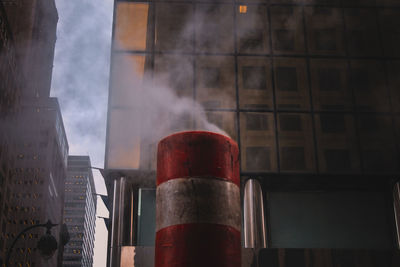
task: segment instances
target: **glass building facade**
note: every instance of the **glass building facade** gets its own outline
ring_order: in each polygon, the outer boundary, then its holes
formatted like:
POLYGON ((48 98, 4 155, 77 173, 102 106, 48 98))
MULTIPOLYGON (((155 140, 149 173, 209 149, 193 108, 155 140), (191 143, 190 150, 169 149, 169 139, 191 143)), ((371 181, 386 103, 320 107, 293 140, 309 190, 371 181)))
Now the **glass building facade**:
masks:
MULTIPOLYGON (((400 2, 392 0, 349 1, 333 0, 319 0, 177 1, 151 1, 115 0, 115 8, 105 168, 134 180, 131 170, 154 171, 157 140, 150 140, 140 126, 150 119, 142 107, 154 103, 142 101, 141 106, 135 100, 137 90, 156 90, 159 84, 170 89, 178 96, 201 104, 209 121, 222 129, 240 145, 242 185, 250 178, 258 180, 263 190, 268 248, 311 248, 392 249, 398 246, 396 219, 399 213, 399 195, 398 186, 393 187, 399 174, 400 116, 399 110, 400 62, 400 2)), ((197 129, 196 115, 179 118, 179 125, 169 123, 176 113, 170 114, 158 114, 163 125, 168 125, 165 135, 181 130, 197 129)))
POLYGON ((67 177, 65 181, 64 223, 66 223, 71 237, 70 242, 64 247, 63 266, 68 267, 93 267, 95 227, 96 215, 96 207, 95 188, 90 160, 89 156, 68 156, 68 160, 67 177))
MULTIPOLYGON (((7 127, 2 127, 3 132, 14 135, 9 140, 8 149, 2 151, 3 156, 13 156, 11 163, 2 158, 3 170, 9 171, 9 177, 2 186, 7 191, 2 209, 2 228, 0 242, 4 255, 20 232, 30 226, 44 223, 48 220, 57 224, 62 224, 64 201, 64 194, 63 190, 66 173, 66 162, 69 149, 58 102, 56 98, 46 98, 42 99, 21 99, 20 104, 20 112, 16 115, 15 122, 7 127)), ((43 229, 38 228, 24 233, 15 245, 10 258, 9 266, 43 266, 48 267, 61 265, 62 258, 63 242, 61 227, 55 227, 50 231, 59 244, 59 249, 51 259, 47 260, 42 258, 36 244, 43 234, 43 229)))

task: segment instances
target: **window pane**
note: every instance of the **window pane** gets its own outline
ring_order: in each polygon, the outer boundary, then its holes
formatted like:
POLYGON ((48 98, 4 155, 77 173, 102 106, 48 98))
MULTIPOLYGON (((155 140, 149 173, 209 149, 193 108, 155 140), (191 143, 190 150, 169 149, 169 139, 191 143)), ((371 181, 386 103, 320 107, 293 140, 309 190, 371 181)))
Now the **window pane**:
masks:
POLYGON ((272 27, 273 48, 275 53, 285 54, 294 53, 304 53, 305 48, 304 41, 304 31, 303 22, 302 9, 298 7, 281 7, 277 6, 275 7, 271 7, 272 27))
POLYGON ((137 217, 138 215, 138 227, 137 246, 154 246, 155 238, 155 234, 156 216, 155 212, 156 208, 156 190, 153 188, 139 188, 139 194, 138 198, 139 198, 138 212, 137 217))
POLYGON ((345 9, 345 16, 347 43, 348 50, 351 55, 358 56, 381 56, 381 51, 378 30, 378 25, 376 21, 377 20, 375 11, 371 9, 345 9))
POLYGON ((271 68, 269 59, 252 57, 238 57, 238 79, 239 87, 240 107, 248 109, 273 109, 272 98, 271 68))
POLYGON ((317 137, 317 143, 319 159, 319 167, 321 172, 338 173, 360 172, 360 159, 358 145, 355 130, 355 121, 353 115, 336 113, 334 114, 321 114, 315 115, 315 125, 317 137))
POLYGON ((147 69, 150 62, 150 57, 142 55, 134 55, 126 53, 119 53, 113 55, 113 67, 111 76, 112 86, 110 90, 110 105, 114 107, 115 106, 119 106, 130 107, 134 105, 132 100, 135 99, 135 95, 140 89, 143 78, 144 77, 145 69, 147 69))
POLYGON ((203 52, 233 52, 234 45, 233 16, 233 5, 221 4, 196 4, 195 25, 196 50, 203 52))
POLYGON ((271 171, 277 171, 276 149, 275 130, 273 115, 272 113, 265 113, 247 112, 240 114, 241 138, 241 162, 242 170, 247 171, 258 171, 262 172, 271 171))
POLYGON ((149 33, 151 27, 149 27, 149 4, 145 3, 119 2, 118 1, 116 9, 115 30, 115 43, 116 47, 120 49, 131 50, 146 50, 148 47, 148 37, 152 36, 149 33))
POLYGON ((391 56, 400 57, 400 50, 398 49, 400 45, 400 33, 398 30, 400 27, 400 13, 398 9, 391 9, 388 8, 384 9, 379 9, 378 14, 380 29, 382 36, 382 42, 384 50, 384 56, 391 56))
POLYGON ((136 125, 140 122, 140 116, 134 116, 135 113, 128 109, 113 109, 110 111, 108 135, 107 155, 106 168, 111 169, 135 169, 139 168, 140 150, 140 133, 137 128, 131 126, 136 125))
POLYGON ((212 56, 203 56, 197 58, 196 67, 196 96, 198 101, 206 108, 210 108, 214 109, 219 108, 236 108, 235 80, 234 75, 234 57, 212 56))
POLYGON ((156 6, 155 44, 157 50, 171 50, 192 51, 193 47, 193 34, 194 36, 193 27, 194 23, 193 8, 192 4, 164 3, 158 3, 156 6))
POLYGON ((364 115, 360 115, 358 121, 358 126, 360 134, 363 165, 365 171, 370 172, 392 172, 398 170, 397 156, 398 156, 395 148, 394 133, 391 118, 390 116, 364 115))
POLYGON ((342 19, 342 12, 339 8, 316 7, 306 7, 305 10, 307 33, 307 38, 309 50, 312 54, 333 55, 344 54, 343 24, 342 19))
POLYGON ((365 60, 361 61, 351 61, 351 86, 354 91, 357 109, 361 111, 381 111, 386 112, 390 110, 390 106, 384 74, 384 67, 382 62, 365 60))
POLYGON ((189 56, 179 55, 181 56, 163 55, 156 55, 155 58, 154 74, 154 78, 163 86, 167 86, 173 90, 178 96, 183 97, 193 98, 193 57, 189 56))
MULTIPOLYGON (((233 140, 237 140, 236 112, 206 112, 206 115, 209 122, 215 125, 227 133, 233 140)), ((200 126, 198 121, 198 127, 202 127, 200 126)))
POLYGON ((278 58, 274 60, 274 68, 276 100, 278 109, 289 110, 309 109, 309 92, 307 75, 306 68, 306 64, 305 60, 296 58, 278 58))
POLYGON ((314 171, 315 166, 313 138, 311 123, 311 115, 307 114, 282 113, 278 115, 278 127, 281 169, 281 171, 314 171))
POLYGON ((260 6, 251 5, 247 6, 236 6, 237 14, 236 16, 237 20, 237 43, 238 51, 244 53, 269 53, 269 43, 268 22, 267 11, 266 6, 260 6))
POLYGON ((397 89, 400 88, 400 61, 387 61, 387 67, 388 71, 387 71, 390 93, 391 105, 394 112, 400 112, 400 105, 397 103, 400 103, 400 90, 397 89))
POLYGON ((390 223, 387 221, 388 215, 386 200, 383 193, 373 192, 279 192, 270 192, 268 198, 271 233, 271 247, 282 248, 354 248, 375 249, 392 248, 391 229, 390 223))
POLYGON ((347 62, 343 60, 329 60, 313 59, 310 66, 311 72, 311 79, 314 109, 319 110, 350 110, 352 107, 352 93, 348 83, 348 69, 347 62))

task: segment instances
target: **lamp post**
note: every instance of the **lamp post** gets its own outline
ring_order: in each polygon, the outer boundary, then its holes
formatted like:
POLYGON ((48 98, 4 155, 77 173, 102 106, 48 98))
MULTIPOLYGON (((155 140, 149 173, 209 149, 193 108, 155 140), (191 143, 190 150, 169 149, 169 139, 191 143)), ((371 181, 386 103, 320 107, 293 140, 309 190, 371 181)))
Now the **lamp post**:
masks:
MULTIPOLYGON (((9 267, 9 262, 12 251, 16 243, 22 235, 32 229, 42 227, 47 229, 45 235, 41 237, 39 241, 38 240, 37 248, 38 248, 41 255, 46 259, 47 259, 51 258, 58 247, 58 244, 54 236, 51 235, 51 228, 58 225, 59 224, 54 224, 49 220, 44 224, 39 224, 30 226, 21 231, 16 237, 13 241, 9 249, 7 250, 5 263, 5 267, 9 267)), ((69 241, 64 242, 63 240, 63 244, 69 241)))

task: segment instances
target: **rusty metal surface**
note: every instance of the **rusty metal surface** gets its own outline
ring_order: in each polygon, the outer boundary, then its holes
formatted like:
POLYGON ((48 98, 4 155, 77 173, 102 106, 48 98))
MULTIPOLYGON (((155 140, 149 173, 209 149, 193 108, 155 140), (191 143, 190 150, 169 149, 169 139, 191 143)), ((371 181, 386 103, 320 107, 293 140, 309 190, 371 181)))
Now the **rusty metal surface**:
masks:
POLYGON ((157 187, 156 204, 156 231, 172 225, 192 223, 212 223, 230 226, 240 231, 241 225, 240 191, 238 186, 230 182, 216 179, 190 178, 181 178, 167 181, 157 187))

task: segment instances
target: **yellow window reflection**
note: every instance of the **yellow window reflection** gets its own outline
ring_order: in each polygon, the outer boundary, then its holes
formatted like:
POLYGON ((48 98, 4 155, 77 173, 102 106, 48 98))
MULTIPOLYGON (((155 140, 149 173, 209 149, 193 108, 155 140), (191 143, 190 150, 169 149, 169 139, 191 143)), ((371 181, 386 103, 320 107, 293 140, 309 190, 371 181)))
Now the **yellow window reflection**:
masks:
POLYGON ((242 13, 247 13, 247 6, 245 5, 240 5, 239 8, 239 12, 242 13))
POLYGON ((148 26, 148 20, 149 4, 143 3, 119 2, 117 6, 116 12, 115 29, 115 37, 116 47, 121 49, 132 50, 146 50, 146 45, 148 26))

